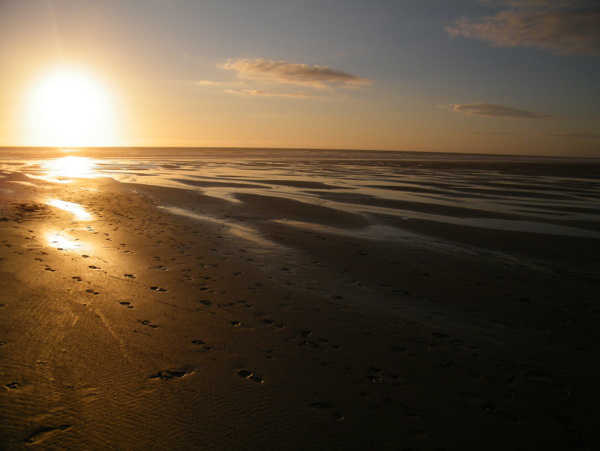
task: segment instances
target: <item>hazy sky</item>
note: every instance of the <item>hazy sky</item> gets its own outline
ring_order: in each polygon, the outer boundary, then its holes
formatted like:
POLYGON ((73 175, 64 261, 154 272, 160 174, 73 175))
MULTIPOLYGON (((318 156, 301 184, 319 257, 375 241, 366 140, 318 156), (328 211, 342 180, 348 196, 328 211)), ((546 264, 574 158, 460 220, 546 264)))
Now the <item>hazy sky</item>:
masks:
POLYGON ((31 109, 55 111, 53 121, 68 120, 81 130, 82 145, 293 147, 405 150, 591 156, 600 157, 600 3, 596 0, 251 0, 0 0, 0 145, 62 145, 36 129, 31 109), (106 132, 86 137, 78 118, 93 114, 76 100, 87 99, 85 91, 42 102, 31 97, 52 71, 64 67, 84 73, 109 103, 110 118, 94 116, 106 132))

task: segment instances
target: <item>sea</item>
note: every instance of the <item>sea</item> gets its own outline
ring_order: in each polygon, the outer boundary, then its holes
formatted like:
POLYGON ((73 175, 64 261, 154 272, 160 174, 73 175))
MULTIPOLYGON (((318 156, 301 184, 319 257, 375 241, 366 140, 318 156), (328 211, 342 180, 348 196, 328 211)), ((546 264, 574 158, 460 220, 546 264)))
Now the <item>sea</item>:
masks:
MULTIPOLYGON (((401 224, 412 220, 509 231, 600 239, 600 158, 570 158, 505 155, 315 149, 217 148, 0 148, 0 178, 14 171, 26 174, 32 179, 41 178, 63 184, 79 177, 107 177, 129 185, 153 185, 166 188, 174 188, 239 203, 243 194, 278 197, 360 215, 368 220, 368 226, 351 232, 375 239, 407 239, 411 234, 401 224)), ((289 219, 288 224, 308 228, 323 228, 330 232, 348 233, 346 228, 289 219)), ((164 205, 174 213, 197 217, 198 213, 189 209, 164 205)))

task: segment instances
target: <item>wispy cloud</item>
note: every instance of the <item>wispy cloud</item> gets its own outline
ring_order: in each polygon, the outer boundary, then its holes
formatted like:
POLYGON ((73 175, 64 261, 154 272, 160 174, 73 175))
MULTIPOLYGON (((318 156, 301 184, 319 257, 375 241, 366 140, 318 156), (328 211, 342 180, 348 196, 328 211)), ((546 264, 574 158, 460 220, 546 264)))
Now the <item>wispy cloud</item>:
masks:
POLYGON ((494 7, 507 7, 530 8, 555 8, 576 7, 580 7, 587 3, 589 4, 591 0, 478 0, 479 3, 494 7))
POLYGON ((574 132, 570 132, 568 133, 558 134, 554 134, 546 135, 551 137, 568 138, 572 138, 593 139, 600 139, 600 134, 598 133, 575 132, 574 132))
POLYGON ((478 102, 477 103, 461 104, 438 105, 438 107, 450 109, 452 111, 462 113, 469 115, 475 115, 489 117, 511 118, 522 119, 541 119, 551 117, 550 115, 540 114, 505 106, 478 102))
POLYGON ((600 56, 600 4, 595 0, 525 0, 521 1, 509 0, 481 0, 490 6, 501 5, 509 8, 492 15, 476 19, 467 17, 459 18, 453 26, 445 28, 452 38, 459 36, 487 41, 495 46, 514 47, 520 46, 541 48, 561 54, 584 54, 600 56))
POLYGON ((466 133, 464 134, 478 135, 511 135, 509 136, 516 135, 521 135, 524 133, 510 132, 490 132, 472 131, 463 132, 466 133))
POLYGON ((275 97, 294 98, 314 98, 314 96, 311 96, 304 93, 285 93, 275 92, 267 90, 261 89, 228 89, 223 92, 240 95, 253 96, 275 97))
POLYGON ((351 87, 357 87, 369 85, 371 81, 354 75, 344 71, 324 66, 295 63, 284 61, 278 61, 262 59, 242 59, 234 60, 230 59, 219 67, 223 69, 236 71, 239 78, 307 86, 320 89, 329 88, 334 86, 351 87))

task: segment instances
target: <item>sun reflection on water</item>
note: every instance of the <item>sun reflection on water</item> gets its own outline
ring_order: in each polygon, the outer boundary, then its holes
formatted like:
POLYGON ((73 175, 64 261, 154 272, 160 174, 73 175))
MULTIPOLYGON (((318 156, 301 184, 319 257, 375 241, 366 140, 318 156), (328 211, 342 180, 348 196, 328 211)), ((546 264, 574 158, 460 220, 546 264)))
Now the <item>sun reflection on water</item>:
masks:
POLYGON ((71 181, 64 178, 89 178, 98 176, 98 174, 95 170, 96 162, 94 159, 88 157, 66 156, 68 157, 59 158, 46 163, 44 166, 47 172, 48 177, 58 179, 59 182, 67 183, 71 181))
POLYGON ((57 199, 50 199, 46 201, 47 205, 55 207, 61 209, 70 213, 74 215, 76 219, 83 220, 92 220, 92 215, 85 210, 80 204, 64 201, 57 199))
POLYGON ((84 246, 79 241, 60 233, 55 232, 51 232, 46 235, 46 239, 50 246, 62 250, 72 251, 81 249, 84 246))

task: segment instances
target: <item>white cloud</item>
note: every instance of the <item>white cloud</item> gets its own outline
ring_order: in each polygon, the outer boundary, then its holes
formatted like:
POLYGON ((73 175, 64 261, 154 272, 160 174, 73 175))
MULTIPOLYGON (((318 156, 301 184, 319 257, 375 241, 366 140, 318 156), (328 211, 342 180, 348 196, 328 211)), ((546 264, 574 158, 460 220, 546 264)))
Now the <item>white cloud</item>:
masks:
POLYGON ((464 17, 457 20, 453 27, 447 27, 446 31, 453 37, 460 36, 486 41, 495 46, 514 47, 522 46, 539 48, 553 51, 559 54, 584 54, 600 56, 600 4, 595 0, 525 0, 521 1, 507 0, 488 0, 484 2, 490 5, 500 4, 510 7, 493 15, 477 19, 464 17))
POLYGON ((552 117, 548 115, 540 114, 505 106, 478 102, 476 103, 440 105, 437 107, 450 109, 451 111, 463 113, 469 115, 475 115, 488 117, 492 117, 526 119, 540 119, 552 117))
POLYGON ((350 87, 354 87, 363 86, 371 84, 370 80, 358 77, 350 73, 324 66, 314 65, 309 65, 284 61, 279 61, 260 59, 244 59, 230 60, 219 66, 223 69, 236 71, 240 78, 299 85, 322 89, 335 86, 350 87))

